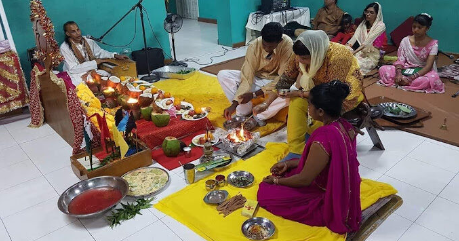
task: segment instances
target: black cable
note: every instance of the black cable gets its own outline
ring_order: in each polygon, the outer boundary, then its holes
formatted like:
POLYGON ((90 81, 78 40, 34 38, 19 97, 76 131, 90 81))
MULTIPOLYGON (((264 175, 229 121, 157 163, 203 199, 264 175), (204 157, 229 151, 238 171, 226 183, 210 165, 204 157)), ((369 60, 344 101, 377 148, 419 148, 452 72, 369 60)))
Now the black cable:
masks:
MULTIPOLYGON (((149 25, 153 35, 155 38, 157 42, 161 48, 165 56, 171 59, 173 59, 171 58, 173 57, 165 52, 163 47, 161 43, 154 32, 153 29, 149 16, 148 12, 144 6, 143 9, 145 11, 149 25)), ((170 48, 169 46, 169 49, 171 52, 170 48)))
POLYGON ((186 58, 182 61, 185 62, 191 62, 195 63, 199 65, 208 65, 212 64, 214 60, 213 59, 218 57, 222 57, 226 55, 229 51, 235 50, 235 48, 230 49, 224 48, 226 47, 220 46, 222 47, 224 51, 223 54, 219 55, 213 56, 210 57, 210 62, 208 63, 198 63, 199 59, 195 60, 197 58, 186 58))
POLYGON ((105 45, 112 47, 119 48, 123 48, 128 46, 132 44, 136 37, 137 29, 137 8, 136 8, 134 20, 135 24, 134 22, 134 35, 130 42, 128 44, 119 46, 106 43, 102 41, 98 41, 102 44, 105 45))

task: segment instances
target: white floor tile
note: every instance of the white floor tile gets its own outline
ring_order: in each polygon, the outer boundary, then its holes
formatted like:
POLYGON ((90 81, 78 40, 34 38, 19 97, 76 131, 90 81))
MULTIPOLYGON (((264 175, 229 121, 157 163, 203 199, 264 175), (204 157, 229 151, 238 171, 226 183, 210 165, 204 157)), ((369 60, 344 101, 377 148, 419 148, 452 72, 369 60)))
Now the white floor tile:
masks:
MULTIPOLYGON (((43 137, 24 143, 20 144, 22 148, 31 159, 35 157, 39 157, 46 153, 53 152, 64 147, 71 147, 57 134, 55 133, 50 135, 43 137)), ((68 157, 70 157, 71 153, 70 152, 68 157)))
POLYGON ((162 222, 158 220, 154 223, 150 225, 131 236, 124 240, 125 241, 138 241, 142 240, 157 241, 181 241, 181 239, 173 232, 162 222))
POLYGON ((454 240, 459 240, 459 221, 457 218, 459 215, 459 205, 450 201, 446 200, 442 198, 436 198, 434 201, 420 217, 416 222, 416 223, 442 235, 454 240))
POLYGON ((400 241, 451 241, 451 239, 447 238, 421 226, 415 223, 413 223, 413 224, 407 231, 399 240, 400 241))
POLYGON ((61 147, 49 152, 45 152, 40 155, 34 156, 29 156, 33 162, 37 167, 44 175, 49 173, 71 165, 70 161, 70 157, 72 154, 72 148, 68 146, 64 147, 61 147))
POLYGON ((459 172, 459 150, 453 150, 453 149, 426 141, 422 143, 422 144, 409 154, 409 157, 422 161, 447 170, 455 172, 459 172))
POLYGON ((410 226, 412 222, 396 214, 391 214, 376 230, 376 231, 371 234, 367 240, 368 241, 381 241, 398 240, 403 234, 410 226))
POLYGON ((387 176, 383 176, 377 180, 379 181, 390 184, 398 191, 398 195, 403 198, 403 205, 394 212, 403 217, 412 221, 415 221, 422 213, 435 198, 436 196, 430 193, 425 191, 402 182, 393 178, 387 176))
POLYGON ((459 175, 457 175, 446 187, 440 194, 439 196, 440 196, 451 201, 455 202, 459 204, 459 175))
MULTIPOLYGON (((141 213, 143 215, 137 215, 132 219, 123 222, 122 224, 115 227, 113 229, 109 227, 108 223, 105 216, 110 215, 111 212, 107 213, 106 215, 96 219, 81 219, 81 221, 86 228, 94 238, 98 241, 117 241, 122 240, 136 233, 154 222, 158 221, 158 218, 149 211, 147 210, 142 210, 141 213)), ((119 204, 116 208, 122 207, 119 204)))
MULTIPOLYGON (((413 150, 418 146, 424 141, 423 137, 408 133, 403 131, 397 130, 386 130, 384 131, 378 131, 381 140, 386 150, 395 151, 407 154, 413 150)), ((373 146, 371 139, 372 138, 368 138, 360 142, 358 146, 362 145, 366 145, 373 146)))
POLYGON ((169 196, 169 195, 174 193, 184 188, 188 184, 186 184, 184 179, 180 177, 175 174, 170 174, 171 181, 169 183, 166 189, 162 191, 162 192, 155 196, 155 201, 154 199, 153 203, 157 203, 158 202, 165 197, 169 196))
POLYGON ((9 241, 11 240, 7 231, 3 224, 2 220, 0 218, 0 240, 3 241, 9 241))
POLYGON ((77 221, 59 229, 38 239, 37 241, 89 241, 93 241, 94 239, 81 223, 77 219, 77 221))
POLYGON ((52 172, 45 175, 45 177, 51 184, 57 192, 59 195, 65 191, 68 188, 74 184, 80 181, 73 172, 70 165, 65 167, 60 169, 52 172))
POLYGON ((38 128, 31 128, 27 127, 14 130, 9 130, 10 133, 17 142, 18 143, 23 143, 43 137, 48 136, 55 133, 55 131, 48 125, 43 125, 42 127, 38 128))
POLYGON ((455 173, 447 171, 438 167, 407 157, 406 157, 385 174, 386 175, 407 183, 424 190, 432 193, 438 195, 443 189, 451 180, 454 177, 455 173))
POLYGON ((358 153, 357 157, 361 165, 371 169, 380 173, 385 173, 394 166, 407 155, 407 153, 398 151, 393 151, 388 149, 384 150, 380 150, 372 146, 374 145, 363 145, 359 144, 357 147, 357 151, 358 153))
POLYGON ((160 220, 165 223, 170 229, 174 231, 174 233, 178 235, 182 240, 191 241, 204 241, 205 239, 200 236, 190 229, 174 219, 169 216, 166 216, 160 220))
POLYGON ((0 129, 0 137, 1 135, 0 142, 0 150, 2 150, 2 151, 7 148, 12 147, 16 145, 17 145, 17 143, 14 139, 9 133, 6 129, 7 128, 2 128, 4 129, 0 129))
POLYGON ((42 175, 35 165, 29 160, 27 160, 22 162, 11 165, 6 167, 0 168, 0 191, 22 183, 38 177, 42 175))
MULTIPOLYGON (((3 126, 9 131, 15 131, 15 130, 27 128, 30 123, 31 120, 29 119, 23 119, 21 120, 9 123, 3 126)), ((44 126, 46 125, 48 124, 44 124, 44 126)))
POLYGON ((60 212, 57 206, 57 202, 58 198, 56 197, 45 202, 17 213, 3 220, 6 227, 13 241, 24 241, 35 240, 69 224, 77 220, 68 216, 60 212))
POLYGON ((19 145, 14 145, 14 146, 6 148, 0 151, 3 153, 0 156, 0 168, 14 164, 23 161, 28 160, 29 158, 19 145))
POLYGON ((450 149, 454 150, 459 151, 459 146, 456 146, 442 142, 435 140, 427 138, 425 138, 425 140, 431 143, 437 144, 450 149))
POLYGON ((5 190, 0 191, 0 218, 4 219, 9 216, 16 213, 28 208, 36 205, 57 196, 57 193, 44 177, 40 177, 31 180, 5 190))
POLYGON ((359 167, 359 173, 362 179, 363 178, 374 180, 378 180, 383 174, 375 171, 361 165, 359 167))
POLYGON ((154 207, 151 208, 147 210, 149 210, 159 219, 161 219, 167 215, 165 214, 154 207))

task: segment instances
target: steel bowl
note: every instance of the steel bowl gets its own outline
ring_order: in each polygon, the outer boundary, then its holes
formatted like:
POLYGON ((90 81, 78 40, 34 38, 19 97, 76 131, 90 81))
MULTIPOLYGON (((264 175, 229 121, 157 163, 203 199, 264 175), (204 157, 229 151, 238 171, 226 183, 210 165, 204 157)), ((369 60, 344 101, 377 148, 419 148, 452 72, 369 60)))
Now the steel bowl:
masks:
POLYGON ((215 190, 207 193, 203 200, 204 200, 205 203, 210 204, 219 204, 225 201, 228 197, 228 192, 225 190, 215 190))
POLYGON ((270 238, 274 235, 275 231, 275 226, 272 221, 268 219, 260 217, 254 217, 245 221, 242 225, 241 230, 245 237, 252 240, 265 240, 270 238), (249 230, 251 226, 257 224, 261 226, 267 231, 267 235, 260 239, 258 239, 249 234, 249 230))
POLYGON ((250 118, 248 121, 246 116, 236 116, 229 120, 225 121, 223 125, 223 126, 226 130, 237 129, 235 128, 240 128, 242 123, 247 120, 247 122, 245 122, 244 127, 245 130, 250 131, 256 128, 257 127, 257 123, 255 119, 251 117, 250 118))
POLYGON ((73 185, 63 192, 60 197, 58 201, 58 206, 59 210, 68 215, 77 218, 93 218, 101 216, 113 208, 127 195, 129 187, 127 182, 123 178, 119 177, 107 176, 102 176, 86 180, 81 181, 73 185), (122 198, 117 202, 111 206, 97 212, 89 214, 78 215, 69 213, 68 208, 71 201, 77 196, 88 190, 96 189, 97 188, 113 188, 118 190, 122 193, 122 198))
POLYGON ((145 169, 156 169, 160 170, 166 174, 167 174, 167 181, 162 188, 144 195, 133 195, 129 194, 129 190, 127 194, 129 197, 140 198, 148 198, 157 194, 161 192, 166 188, 167 188, 171 180, 170 181, 170 176, 168 172, 165 170, 161 168, 155 167, 141 167, 136 169, 135 169, 123 174, 122 178, 128 183, 128 191, 129 189, 129 184, 124 178, 131 173, 137 171, 145 169))
POLYGON ((235 171, 231 173, 230 173, 227 178, 227 182, 232 185, 236 187, 243 188, 248 187, 252 185, 254 181, 254 177, 250 172, 244 171, 235 171), (237 179, 243 177, 241 178, 246 178, 248 181, 249 182, 245 185, 241 185, 236 182, 237 179))

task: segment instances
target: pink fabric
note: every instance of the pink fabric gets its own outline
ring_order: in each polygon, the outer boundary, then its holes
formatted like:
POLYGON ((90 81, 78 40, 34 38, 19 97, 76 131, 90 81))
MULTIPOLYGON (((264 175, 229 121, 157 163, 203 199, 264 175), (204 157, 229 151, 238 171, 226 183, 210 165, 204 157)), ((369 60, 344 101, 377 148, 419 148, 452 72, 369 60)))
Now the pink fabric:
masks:
MULTIPOLYGON (((433 40, 424 47, 413 46, 410 44, 409 37, 405 37, 401 43, 398 52, 398 60, 392 65, 382 66, 379 70, 380 78, 379 83, 385 86, 392 87, 396 86, 395 82, 396 72, 395 65, 403 65, 402 69, 424 67, 428 57, 431 55, 436 55, 438 52, 438 40, 433 40), (412 52, 416 56, 411 56, 412 52)), ((444 84, 439 77, 434 64, 434 66, 431 71, 427 72, 426 74, 415 79, 407 86, 400 86, 401 89, 413 91, 431 93, 444 93, 445 89, 444 84)))
POLYGON ((385 30, 382 34, 377 37, 373 43, 373 46, 379 49, 380 49, 384 48, 387 44, 387 38, 385 30))
POLYGON ((316 178, 310 186, 298 188, 260 183, 258 193, 258 201, 260 206, 274 214, 285 218, 312 226, 326 226, 332 231, 341 234, 358 230, 360 225, 361 217, 360 194, 360 184, 361 180, 359 175, 358 168, 359 164, 357 159, 356 144, 355 137, 352 141, 347 134, 341 130, 339 123, 343 125, 346 131, 354 129, 346 120, 340 118, 339 122, 335 122, 317 129, 309 138, 297 168, 291 170, 286 173, 285 177, 293 176, 300 173, 303 169, 312 143, 317 142, 321 144, 330 157, 329 163, 326 167, 316 178))

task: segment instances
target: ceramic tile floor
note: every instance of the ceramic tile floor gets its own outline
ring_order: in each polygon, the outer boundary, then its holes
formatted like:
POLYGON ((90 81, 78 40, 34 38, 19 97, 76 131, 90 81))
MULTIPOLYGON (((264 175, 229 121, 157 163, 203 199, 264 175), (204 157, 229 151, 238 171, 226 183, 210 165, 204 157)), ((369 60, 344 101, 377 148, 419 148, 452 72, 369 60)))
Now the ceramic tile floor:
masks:
MULTIPOLYGON (((38 129, 26 128, 30 120, 22 120, 0 126, 0 211, 0 241, 26 241, 30 240, 51 241, 129 240, 181 241, 200 241, 204 239, 168 216, 153 208, 143 211, 141 215, 112 230, 106 224, 103 218, 88 220, 79 220, 67 217, 58 210, 56 203, 59 195, 68 187, 79 180, 71 171, 69 160, 71 149, 49 126, 45 125, 38 129)), ((380 226, 368 239, 386 241, 436 241, 459 240, 458 221, 459 211, 459 148, 404 132, 390 130, 378 133, 386 147, 385 151, 374 149, 367 135, 358 137, 358 153, 361 164, 361 176, 389 183, 395 187, 404 201, 403 205, 380 226)), ((204 62, 211 56, 221 52, 221 47, 216 44, 216 26, 211 24, 204 24, 186 20, 185 25, 177 35, 178 42, 182 41, 178 46, 177 54, 182 58, 195 56, 204 62), (185 45, 196 46, 192 51, 185 45), (187 41, 182 40, 188 35, 187 41)), ((166 190, 157 196, 156 202, 186 186, 181 169, 170 171, 171 182, 166 190)), ((286 128, 262 139, 261 143, 272 141, 280 142, 285 141, 286 128)), ((245 47, 227 53, 224 57, 216 58, 217 62, 244 55, 245 47)))

